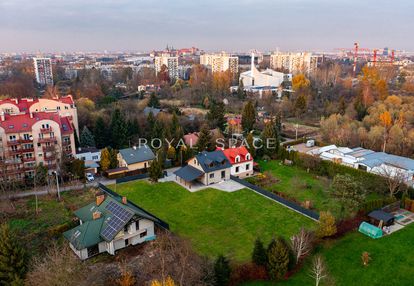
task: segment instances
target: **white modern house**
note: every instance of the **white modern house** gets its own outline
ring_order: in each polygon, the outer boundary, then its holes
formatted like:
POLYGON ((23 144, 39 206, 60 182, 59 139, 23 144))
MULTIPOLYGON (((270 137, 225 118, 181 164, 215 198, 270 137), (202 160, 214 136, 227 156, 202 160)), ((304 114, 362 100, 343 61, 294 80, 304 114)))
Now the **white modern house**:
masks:
POLYGON ((90 173, 96 174, 98 169, 100 165, 99 164, 101 157, 101 150, 98 149, 94 147, 89 147, 87 148, 78 148, 75 155, 75 158, 79 159, 84 161, 85 167, 85 172, 90 173))
POLYGON ((254 163, 253 158, 245 146, 240 147, 224 149, 223 152, 229 161, 231 165, 231 175, 241 178, 252 176, 254 172, 253 169, 253 165, 254 163))
POLYGON ((160 221, 141 208, 127 201, 126 197, 122 197, 110 193, 106 193, 96 197, 96 201, 76 211, 75 214, 79 221, 79 225, 63 234, 68 241, 71 248, 79 258, 83 260, 104 252, 115 255, 116 251, 125 247, 142 243, 156 239, 154 228, 160 221))

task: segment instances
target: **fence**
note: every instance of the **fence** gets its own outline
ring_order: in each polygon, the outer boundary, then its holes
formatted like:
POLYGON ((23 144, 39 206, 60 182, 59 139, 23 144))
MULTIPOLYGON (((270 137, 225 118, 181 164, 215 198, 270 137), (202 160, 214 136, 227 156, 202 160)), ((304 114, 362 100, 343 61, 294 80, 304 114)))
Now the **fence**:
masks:
POLYGON ((145 179, 149 177, 148 173, 143 173, 145 174, 141 174, 130 176, 118 178, 116 180, 116 184, 118 184, 132 181, 137 180, 145 179))
POLYGON ((231 179, 245 186, 262 195, 283 205, 288 208, 305 216, 313 220, 318 221, 319 219, 319 215, 318 213, 311 210, 305 208, 297 204, 287 200, 271 192, 264 190, 259 187, 248 182, 242 179, 232 176, 231 175, 231 179))
MULTIPOLYGON (((132 202, 130 201, 127 202, 144 213, 150 216, 155 218, 156 220, 155 222, 161 227, 167 230, 169 230, 169 224, 147 211, 138 206, 132 202)), ((110 194, 112 196, 117 198, 121 198, 121 196, 110 189, 104 185, 100 183, 98 185, 99 189, 100 189, 106 193, 110 194)))

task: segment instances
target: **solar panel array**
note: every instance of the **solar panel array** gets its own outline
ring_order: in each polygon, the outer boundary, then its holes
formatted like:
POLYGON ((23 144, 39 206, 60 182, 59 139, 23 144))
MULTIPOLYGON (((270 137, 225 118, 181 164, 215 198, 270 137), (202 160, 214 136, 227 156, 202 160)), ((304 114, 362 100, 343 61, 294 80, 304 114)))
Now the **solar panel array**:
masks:
POLYGON ((110 211, 113 215, 109 220, 104 228, 101 233, 102 237, 106 240, 109 241, 113 239, 130 219, 133 217, 133 213, 127 210, 118 204, 112 201, 106 206, 106 210, 110 211))

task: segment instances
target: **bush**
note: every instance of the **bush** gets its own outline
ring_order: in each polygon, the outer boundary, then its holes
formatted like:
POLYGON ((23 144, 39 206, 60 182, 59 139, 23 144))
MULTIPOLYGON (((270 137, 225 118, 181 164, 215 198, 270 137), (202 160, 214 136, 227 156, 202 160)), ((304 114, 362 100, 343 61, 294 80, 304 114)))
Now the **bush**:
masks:
POLYGON ((215 285, 218 286, 224 286, 228 285, 230 279, 231 269, 229 264, 229 260, 224 256, 220 255, 217 259, 214 265, 215 281, 215 285))
POLYGON ((62 223, 64 224, 57 225, 52 227, 48 229, 48 235, 52 237, 59 235, 68 230, 72 227, 72 224, 70 223, 62 223))
POLYGON ((383 207, 396 201, 396 199, 394 198, 388 197, 384 197, 386 198, 382 198, 368 201, 362 204, 360 210, 366 214, 374 210, 379 209, 383 207))
POLYGON ((252 255, 252 262, 256 265, 261 266, 265 266, 267 260, 266 251, 261 240, 259 239, 260 238, 256 239, 252 255))
POLYGON ((332 236, 336 234, 337 230, 335 222, 335 218, 329 211, 327 212, 322 212, 320 213, 319 226, 316 232, 317 236, 321 238, 326 237, 332 236))
POLYGON ((286 274, 289 268, 290 264, 291 252, 289 246, 283 238, 280 237, 275 240, 273 239, 270 243, 267 250, 267 269, 269 277, 273 280, 278 280, 283 278, 286 274))
POLYGON ((240 285, 246 282, 252 281, 263 280, 267 280, 268 278, 267 272, 265 266, 255 265, 257 264, 251 263, 246 263, 248 264, 243 264, 235 267, 232 272, 229 285, 233 286, 240 285))

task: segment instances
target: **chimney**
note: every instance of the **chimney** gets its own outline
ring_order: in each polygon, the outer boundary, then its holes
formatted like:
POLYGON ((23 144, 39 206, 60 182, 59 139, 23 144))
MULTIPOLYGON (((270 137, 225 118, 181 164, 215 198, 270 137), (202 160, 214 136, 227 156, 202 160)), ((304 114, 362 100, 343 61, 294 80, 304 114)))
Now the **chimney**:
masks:
POLYGON ((93 212, 92 216, 93 220, 96 220, 100 218, 101 217, 101 213, 98 211, 94 211, 96 212, 93 212))
POLYGON ((2 112, 0 114, 1 121, 5 121, 5 114, 6 113, 2 112))
POLYGON ((124 195, 122 198, 122 202, 123 204, 127 204, 127 199, 124 195))
POLYGON ((34 113, 30 112, 30 118, 33 118, 33 114, 34 113))
POLYGON ((96 205, 99 206, 105 199, 105 195, 100 195, 96 197, 96 205))

